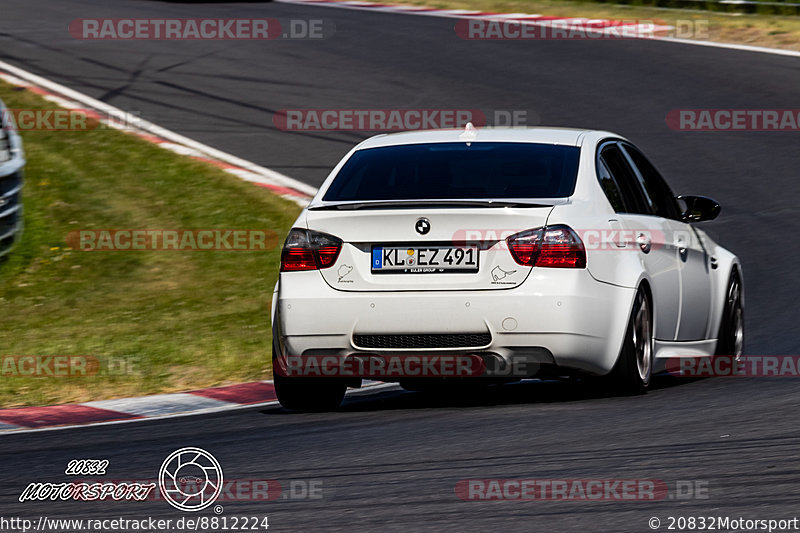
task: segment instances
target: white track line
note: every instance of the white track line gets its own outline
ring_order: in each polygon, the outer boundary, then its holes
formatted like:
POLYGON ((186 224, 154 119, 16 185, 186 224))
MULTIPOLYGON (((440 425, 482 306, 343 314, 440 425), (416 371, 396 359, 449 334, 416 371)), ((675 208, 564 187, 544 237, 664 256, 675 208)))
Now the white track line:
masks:
MULTIPOLYGON (((192 150, 265 177, 264 183, 275 184, 302 192, 312 196, 316 193, 317 189, 287 176, 203 144, 141 119, 138 124, 144 132, 172 141, 177 145, 173 150, 191 155, 192 150)), ((253 404, 236 404, 219 401, 223 405, 208 407, 211 401, 198 395, 195 404, 207 406, 197 410, 181 412, 161 412, 157 409, 131 409, 138 412, 126 414, 145 414, 138 411, 155 412, 152 416, 142 418, 53 427, 29 428, 0 423, 0 436, 4 435, 62 430, 95 426, 114 425, 182 417, 253 408, 279 406, 277 400, 253 404)), ((0 60, 0 70, 14 74, 3 76, 9 82, 22 85, 26 83, 43 88, 60 96, 48 96, 47 99, 66 106, 76 102, 90 109, 114 116, 123 116, 125 112, 117 108, 59 84, 4 62, 0 60)), ((121 406, 133 402, 144 406, 156 401, 162 404, 172 395, 176 405, 170 406, 172 411, 190 407, 186 397, 193 396, 185 393, 177 393, 171 395, 91 402, 82 405, 108 408, 112 404, 121 406)), ((348 391, 347 396, 359 397, 377 391, 397 387, 396 384, 366 380, 361 388, 348 391)), ((249 181, 259 181, 251 177, 244 176, 242 171, 234 169, 234 173, 249 181)))
MULTIPOLYGON (((484 20, 491 20, 501 17, 510 19, 512 14, 518 17, 541 17, 537 14, 525 14, 521 13, 509 14, 496 13, 473 17, 464 17, 463 14, 478 13, 480 11, 453 10, 425 10, 424 6, 383 5, 372 7, 366 7, 362 1, 357 5, 351 3, 331 1, 287 0, 273 0, 282 3, 339 8, 386 13, 406 14, 410 15, 452 18, 462 18, 484 20)), ((788 50, 756 46, 710 41, 706 41, 665 37, 649 37, 642 40, 665 42, 727 49, 759 53, 763 53, 793 57, 800 57, 800 51, 788 50)), ((566 18, 562 20, 570 20, 566 18)))
MULTIPOLYGON (((309 196, 314 196, 317 191, 315 187, 308 185, 271 169, 264 167, 204 144, 140 118, 137 122, 137 128, 145 133, 159 137, 194 150, 209 157, 244 169, 258 176, 249 180, 266 184, 276 185, 296 190, 309 196)), ((0 60, 0 69, 9 73, 27 82, 79 103, 88 108, 112 116, 125 116, 126 112, 99 100, 0 60)))
POLYGON ((664 37, 656 40, 681 44, 685 44, 718 48, 722 48, 735 50, 770 54, 794 57, 800 57, 800 51, 788 50, 756 46, 717 42, 664 37))
MULTIPOLYGON (((170 419, 248 409, 271 407, 281 407, 277 399, 265 402, 250 404, 232 404, 218 407, 204 408, 199 410, 160 415, 135 419, 128 419, 71 425, 36 428, 22 428, 18 425, 19 429, 0 429, 0 436, 21 434, 51 431, 58 431, 72 429, 146 422, 151 421, 170 419)), ((373 393, 393 389, 402 390, 397 383, 372 382, 357 389, 351 389, 347 391, 346 397, 361 397, 373 393)))

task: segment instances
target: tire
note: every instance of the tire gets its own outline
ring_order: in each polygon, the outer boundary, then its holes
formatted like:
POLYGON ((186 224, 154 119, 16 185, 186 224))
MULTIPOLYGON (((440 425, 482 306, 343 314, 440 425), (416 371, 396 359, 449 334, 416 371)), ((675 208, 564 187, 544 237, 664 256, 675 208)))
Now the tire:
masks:
POLYGON ((718 335, 718 340, 715 355, 720 356, 731 356, 737 360, 743 355, 744 347, 744 312, 742 299, 743 291, 742 282, 737 270, 732 270, 726 293, 726 297, 718 335))
POLYGON ((639 289, 636 296, 623 343, 617 362, 610 375, 611 383, 615 390, 630 394, 644 393, 650 385, 652 379, 653 359, 653 336, 651 303, 643 290, 639 289))
POLYGON ((278 400, 282 406, 289 410, 305 412, 323 412, 336 410, 341 404, 346 393, 347 385, 343 380, 332 378, 310 378, 281 376, 280 372, 276 372, 276 354, 273 347, 273 377, 275 389, 278 400))

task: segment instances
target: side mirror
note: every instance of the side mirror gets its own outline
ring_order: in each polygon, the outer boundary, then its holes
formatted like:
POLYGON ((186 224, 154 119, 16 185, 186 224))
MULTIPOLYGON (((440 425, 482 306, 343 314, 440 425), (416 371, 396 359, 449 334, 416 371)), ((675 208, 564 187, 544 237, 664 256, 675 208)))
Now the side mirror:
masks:
POLYGON ((681 212, 681 217, 683 221, 689 223, 694 222, 709 221, 715 219, 719 214, 721 210, 721 206, 714 200, 710 198, 702 196, 684 195, 676 196, 677 200, 685 205, 685 209, 681 212))

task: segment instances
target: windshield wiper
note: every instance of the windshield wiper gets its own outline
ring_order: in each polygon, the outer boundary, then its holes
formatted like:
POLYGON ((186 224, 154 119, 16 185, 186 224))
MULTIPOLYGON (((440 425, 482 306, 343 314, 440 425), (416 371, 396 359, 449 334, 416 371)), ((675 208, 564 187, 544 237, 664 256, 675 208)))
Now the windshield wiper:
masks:
POLYGON ((535 208, 547 207, 551 207, 551 204, 532 203, 510 200, 389 200, 385 201, 381 200, 333 204, 317 206, 308 208, 314 210, 348 210, 394 208, 401 208, 412 209, 420 207, 485 207, 489 208, 496 207, 535 208))

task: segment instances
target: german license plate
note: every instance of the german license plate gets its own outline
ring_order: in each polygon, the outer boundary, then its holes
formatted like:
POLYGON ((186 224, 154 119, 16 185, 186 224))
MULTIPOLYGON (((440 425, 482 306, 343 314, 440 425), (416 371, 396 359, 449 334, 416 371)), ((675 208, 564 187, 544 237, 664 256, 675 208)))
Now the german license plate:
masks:
POLYGON ((372 260, 371 269, 372 273, 478 273, 478 265, 479 251, 477 246, 373 246, 372 251, 372 260))

